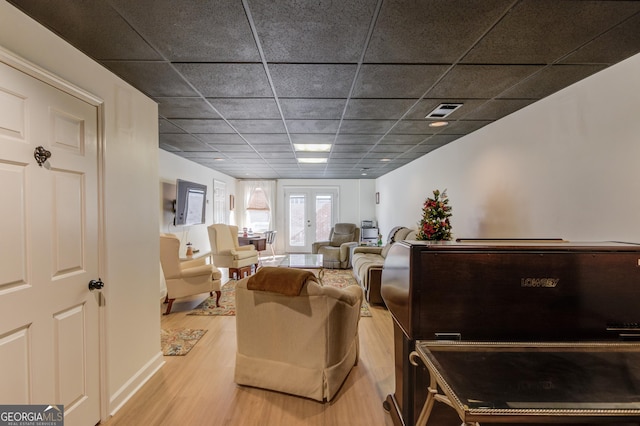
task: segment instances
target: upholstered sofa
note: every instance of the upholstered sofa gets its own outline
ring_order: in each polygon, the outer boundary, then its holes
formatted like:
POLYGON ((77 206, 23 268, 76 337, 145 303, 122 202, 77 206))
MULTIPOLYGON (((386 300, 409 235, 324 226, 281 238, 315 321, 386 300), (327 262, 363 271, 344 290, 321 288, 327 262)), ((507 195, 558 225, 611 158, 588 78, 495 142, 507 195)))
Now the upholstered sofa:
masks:
POLYGON ((393 228, 389 233, 386 244, 381 247, 360 246, 353 249, 352 261, 353 275, 364 290, 367 301, 372 304, 384 304, 380 292, 382 270, 385 258, 391 246, 395 242, 405 240, 414 240, 416 237, 416 231, 405 227, 398 226, 393 228))
POLYGON ((263 388, 305 397, 320 401, 329 401, 336 395, 352 368, 357 363, 359 350, 358 326, 363 295, 362 289, 356 285, 343 288, 320 285, 311 272, 277 267, 261 267, 255 275, 238 281, 236 288, 236 324, 237 346, 234 379, 237 384, 263 388), (263 279, 266 273, 277 274, 283 269, 282 273, 305 273, 310 275, 294 294, 284 294, 290 291, 292 282, 289 278, 275 278, 265 287, 255 288, 252 283, 263 279))

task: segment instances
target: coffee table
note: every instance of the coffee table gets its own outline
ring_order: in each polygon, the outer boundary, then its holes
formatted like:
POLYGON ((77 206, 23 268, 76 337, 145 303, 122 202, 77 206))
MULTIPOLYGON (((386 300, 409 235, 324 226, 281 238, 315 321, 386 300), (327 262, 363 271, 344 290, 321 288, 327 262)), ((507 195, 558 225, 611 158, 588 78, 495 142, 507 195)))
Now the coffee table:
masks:
POLYGON ((321 281, 324 274, 323 265, 323 254, 287 254, 283 259, 279 265, 281 267, 286 267, 300 269, 307 269, 318 270, 317 276, 321 281))

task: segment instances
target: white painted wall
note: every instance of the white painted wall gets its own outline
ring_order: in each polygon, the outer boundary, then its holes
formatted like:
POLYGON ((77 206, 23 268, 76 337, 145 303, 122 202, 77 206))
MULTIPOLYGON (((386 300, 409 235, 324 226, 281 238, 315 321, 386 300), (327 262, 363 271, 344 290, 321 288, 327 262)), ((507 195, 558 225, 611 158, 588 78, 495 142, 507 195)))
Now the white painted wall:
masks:
MULTIPOLYGON (((102 278, 105 283, 107 346, 106 350, 108 407, 103 407, 103 412, 113 413, 164 361, 160 352, 159 278, 158 255, 158 132, 157 105, 104 68, 4 1, 0 0, 0 46, 104 100, 104 127, 103 132, 105 148, 104 164, 105 200, 103 263, 101 270, 102 278)), ((43 357, 51 354, 36 354, 43 357)))
POLYGON ((383 235, 397 224, 416 228, 421 216, 421 205, 434 189, 447 189, 453 211, 452 221, 454 237, 560 237, 576 241, 610 240, 640 242, 640 77, 640 55, 637 55, 431 153, 376 180, 376 190, 380 192, 381 202, 377 209, 383 235))
POLYGON ((362 179, 357 181, 359 198, 358 199, 358 215, 359 219, 356 223, 359 225, 361 220, 373 220, 377 221, 375 200, 376 182, 374 179, 362 179))
MULTIPOLYGON (((160 214, 160 232, 173 233, 181 239, 181 253, 186 252, 186 243, 191 242, 194 248, 199 249, 203 252, 210 251, 207 227, 213 223, 213 190, 214 180, 226 182, 227 197, 231 194, 235 195, 236 187, 236 179, 198 164, 176 155, 163 150, 159 150, 159 156, 160 200, 159 210, 160 214), (186 226, 173 226, 174 215, 171 209, 171 201, 175 199, 175 187, 176 179, 181 179, 202 184, 207 186, 206 223, 202 225, 186 226)), ((227 215, 236 213, 227 211, 227 215)))

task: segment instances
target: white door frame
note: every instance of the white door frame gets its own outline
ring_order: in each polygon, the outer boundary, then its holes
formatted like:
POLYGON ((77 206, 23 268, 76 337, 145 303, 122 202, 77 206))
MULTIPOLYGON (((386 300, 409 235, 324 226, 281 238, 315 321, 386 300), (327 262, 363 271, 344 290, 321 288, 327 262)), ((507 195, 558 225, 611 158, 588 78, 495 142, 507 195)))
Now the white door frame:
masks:
MULTIPOLYGON (((105 233, 104 166, 104 148, 105 132, 104 100, 82 89, 29 61, 0 46, 0 62, 19 70, 25 74, 50 85, 95 107, 97 111, 97 145, 96 149, 97 163, 98 224, 98 274, 106 284, 105 289, 108 289, 108 278, 106 273, 104 257, 106 250, 104 237, 105 233)), ((99 398, 101 422, 108 420, 109 397, 108 386, 108 368, 106 344, 106 308, 104 302, 104 296, 100 294, 100 303, 98 308, 99 358, 99 382, 100 393, 99 398)))
POLYGON ((229 224, 229 201, 226 188, 227 186, 225 181, 214 179, 213 184, 213 223, 220 223, 229 224), (219 205, 216 203, 217 197, 216 191, 219 187, 223 192, 222 196, 223 212, 224 217, 223 222, 216 222, 216 211, 219 205))
POLYGON ((307 200, 305 215, 306 222, 305 231, 305 246, 294 247, 300 252, 306 252, 310 253, 312 245, 315 239, 315 217, 310 217, 310 215, 315 213, 315 199, 316 195, 325 194, 331 194, 333 198, 331 227, 338 221, 339 203, 339 187, 335 186, 286 186, 284 189, 284 205, 285 209, 284 222, 284 237, 285 251, 290 252, 294 252, 294 248, 289 246, 289 196, 292 194, 304 194, 307 200))

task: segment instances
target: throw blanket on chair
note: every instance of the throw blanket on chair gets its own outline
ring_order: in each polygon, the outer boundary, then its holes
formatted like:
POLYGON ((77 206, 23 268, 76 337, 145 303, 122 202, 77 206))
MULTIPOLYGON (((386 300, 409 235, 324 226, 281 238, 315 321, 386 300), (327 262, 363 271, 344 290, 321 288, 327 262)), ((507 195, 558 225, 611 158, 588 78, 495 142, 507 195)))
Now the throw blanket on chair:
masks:
POLYGON ((275 292, 289 296, 298 296, 307 280, 311 280, 316 281, 315 275, 312 272, 300 269, 280 267, 262 267, 253 275, 249 277, 247 284, 247 289, 252 290, 275 292))

